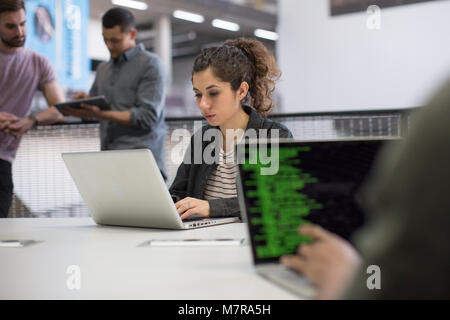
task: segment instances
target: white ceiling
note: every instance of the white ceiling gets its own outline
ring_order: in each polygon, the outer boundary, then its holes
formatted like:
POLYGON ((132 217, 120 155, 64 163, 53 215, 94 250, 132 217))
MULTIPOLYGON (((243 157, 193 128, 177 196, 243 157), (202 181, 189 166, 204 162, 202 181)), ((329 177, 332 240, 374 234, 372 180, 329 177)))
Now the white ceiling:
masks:
MULTIPOLYGON (((144 11, 129 9, 135 16, 139 31, 151 29, 154 22, 162 15, 167 15, 171 17, 172 25, 172 31, 174 36, 188 33, 195 34, 196 38, 188 43, 178 43, 174 41, 174 49, 186 47, 195 47, 199 48, 210 43, 223 41, 227 39, 243 36, 253 36, 253 33, 256 28, 261 28, 269 30, 275 30, 277 22, 277 18, 273 11, 276 10, 277 0, 231 0, 227 1, 215 0, 140 0, 148 4, 148 9, 144 11), (177 19, 172 17, 172 13, 176 8, 201 14, 205 16, 205 23, 198 24, 177 19), (241 28, 238 32, 232 32, 215 28, 210 25, 213 18, 219 18, 235 22, 239 24, 241 28), (253 7, 257 4, 260 8, 269 10, 258 10, 253 7), (246 4, 245 6, 236 4, 238 3, 246 4)), ((111 0, 91 0, 90 5, 91 15, 92 19, 100 20, 103 14, 109 9, 113 7, 111 0)), ((275 44, 271 41, 266 41, 265 44, 272 48, 275 44)), ((151 40, 145 44, 151 47, 151 40)))

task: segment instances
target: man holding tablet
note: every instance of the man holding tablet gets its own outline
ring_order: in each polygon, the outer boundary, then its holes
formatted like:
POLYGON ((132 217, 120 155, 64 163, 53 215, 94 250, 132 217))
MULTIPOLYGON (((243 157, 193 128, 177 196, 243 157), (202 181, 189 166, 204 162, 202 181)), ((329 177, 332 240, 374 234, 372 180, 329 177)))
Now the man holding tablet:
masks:
POLYGON ((24 47, 26 36, 26 14, 23 0, 1 0, 0 5, 0 115, 0 218, 7 217, 13 194, 12 165, 23 134, 33 127, 39 124, 50 124, 65 119, 53 106, 56 103, 64 100, 64 93, 56 81, 56 76, 53 68, 46 58, 29 49, 24 47), (36 115, 30 115, 31 103, 36 90, 42 91, 50 108, 36 115))
POLYGON ((98 66, 94 83, 89 93, 77 93, 73 99, 85 99, 91 97, 104 96, 109 106, 109 110, 105 110, 97 105, 82 104, 80 108, 64 107, 64 114, 79 117, 85 119, 97 118, 100 122, 101 150, 138 149, 149 148, 152 152, 163 175, 166 179, 164 159, 164 143, 166 131, 164 116, 166 77, 161 61, 156 55, 147 51, 142 44, 136 45, 135 39, 137 34, 134 17, 128 10, 120 8, 112 8, 104 14, 102 20, 104 41, 111 55, 111 60, 98 66))

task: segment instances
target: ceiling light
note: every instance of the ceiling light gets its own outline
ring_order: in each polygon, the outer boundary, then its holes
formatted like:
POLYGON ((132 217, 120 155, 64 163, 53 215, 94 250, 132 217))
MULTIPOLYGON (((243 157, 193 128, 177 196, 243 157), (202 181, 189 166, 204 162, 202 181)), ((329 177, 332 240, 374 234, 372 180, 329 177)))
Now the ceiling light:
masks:
POLYGON ((276 32, 274 32, 262 29, 257 29, 254 31, 254 35, 257 37, 266 39, 275 41, 278 40, 279 36, 276 32))
POLYGON ((181 10, 176 10, 173 12, 173 16, 176 18, 180 19, 185 20, 196 23, 203 23, 205 19, 204 18, 202 15, 196 14, 194 13, 181 10))
POLYGON ((238 24, 231 22, 223 20, 218 19, 214 19, 212 22, 213 27, 214 27, 231 31, 235 32, 239 30, 240 28, 240 26, 238 24))
POLYGON ((141 1, 127 0, 112 0, 112 4, 122 6, 131 8, 139 10, 147 10, 148 8, 148 7, 147 3, 141 1))

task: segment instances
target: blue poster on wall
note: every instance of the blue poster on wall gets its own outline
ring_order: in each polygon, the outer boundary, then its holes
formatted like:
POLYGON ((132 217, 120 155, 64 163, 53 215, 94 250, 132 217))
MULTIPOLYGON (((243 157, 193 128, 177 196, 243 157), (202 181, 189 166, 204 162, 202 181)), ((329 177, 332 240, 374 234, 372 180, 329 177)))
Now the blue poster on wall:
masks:
POLYGON ((49 59, 55 68, 56 56, 56 27, 55 23, 56 11, 56 0, 26 0, 27 22, 27 31, 26 46, 31 49, 43 55, 49 59))
POLYGON ((87 90, 89 84, 90 62, 88 56, 88 44, 89 0, 26 0, 27 20, 27 35, 26 46, 31 49, 47 57, 53 65, 57 73, 59 83, 64 87, 76 90, 87 90))

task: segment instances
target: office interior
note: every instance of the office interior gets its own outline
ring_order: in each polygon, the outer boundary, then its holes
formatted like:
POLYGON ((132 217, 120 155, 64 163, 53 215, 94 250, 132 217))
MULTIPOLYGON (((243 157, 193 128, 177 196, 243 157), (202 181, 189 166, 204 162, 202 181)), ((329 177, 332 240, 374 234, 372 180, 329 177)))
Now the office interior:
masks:
MULTIPOLYGON (((102 38, 101 15, 111 7, 133 4, 135 8, 127 7, 136 17, 138 33, 137 41, 160 57, 169 75, 165 112, 167 128, 166 144, 167 186, 172 182, 184 152, 171 152, 176 145, 178 149, 180 140, 173 141, 171 134, 175 129, 185 129, 187 138, 193 133, 196 122, 204 121, 196 105, 191 80, 191 72, 193 61, 202 48, 238 37, 254 37, 263 42, 274 54, 282 74, 274 94, 275 108, 269 117, 286 125, 297 139, 325 139, 363 137, 402 137, 407 134, 411 113, 423 107, 434 92, 450 75, 450 44, 448 40, 450 0, 418 1, 395 1, 376 12, 368 10, 368 1, 355 1, 307 0, 153 0, 129 1, 107 0, 70 0, 70 5, 83 7, 79 16, 71 17, 59 10, 66 0, 36 0, 25 3, 51 8, 53 36, 58 37, 58 28, 72 18, 76 27, 71 39, 58 40, 63 41, 80 42, 79 52, 73 50, 70 63, 83 70, 72 70, 71 77, 62 84, 68 99, 77 91, 88 91, 93 81, 98 64, 111 58, 102 38), (212 25, 217 18, 233 24, 220 27, 212 25)), ((94 121, 88 122, 69 117, 65 123, 38 127, 27 132, 23 138, 13 165, 14 197, 8 218, 89 218, 89 212, 61 158, 63 152, 100 151, 99 124, 94 121)), ((39 112, 48 107, 42 95, 37 94, 33 101, 32 112, 39 112)), ((132 299, 145 296, 144 292, 132 292, 132 286, 139 280, 133 279, 125 288, 132 299)), ((159 297, 168 299, 180 297, 167 288, 161 291, 159 297)), ((261 296, 257 288, 269 289, 255 286, 251 291, 242 293, 242 297, 261 296)), ((139 229, 131 242, 143 242, 145 230, 139 229)), ((203 284, 201 288, 212 291, 211 297, 220 299, 222 293, 203 284)), ((87 298, 102 296, 98 288, 91 288, 87 298)), ((270 294, 269 298, 293 298, 277 291, 278 296, 270 294)), ((57 50, 67 50, 68 42, 56 44, 57 50)), ((25 45, 32 49, 46 51, 30 42, 25 45)), ((74 298, 78 292, 68 291, 63 297, 74 298)), ((67 60, 68 53, 55 52, 55 60, 63 54, 67 60)), ((126 228, 116 234, 129 234, 133 231, 126 228)), ((241 294, 237 293, 227 298, 239 298, 241 294)), ((109 261, 102 261, 101 265, 106 268, 109 261)), ((206 297, 194 294, 193 299, 206 297)), ((153 276, 154 283, 162 282, 153 276)), ((109 294, 111 298, 124 296, 109 294)), ((163 258, 162 250, 157 256, 163 258)), ((49 293, 47 297, 56 297, 49 293)))
MULTIPOLYGON (((227 39, 239 37, 254 37, 263 42, 275 55, 282 74, 274 95, 275 107, 272 113, 293 132, 295 139, 327 138, 343 136, 367 136, 376 135, 401 136, 407 129, 409 110, 422 106, 448 74, 450 47, 445 39, 445 30, 449 29, 447 14, 449 1, 433 1, 382 8, 380 29, 370 28, 370 14, 366 10, 332 15, 330 1, 271 1, 245 0, 227 1, 160 1, 146 2, 146 10, 129 9, 135 14, 138 28, 138 41, 160 56, 170 75, 170 84, 167 92, 165 113, 169 130, 166 139, 166 161, 169 173, 168 184, 172 181, 183 154, 171 154, 170 150, 174 144, 170 139, 172 130, 181 127, 192 133, 194 122, 202 120, 192 92, 191 70, 194 59, 201 48, 220 43, 227 39), (239 30, 233 31, 213 27, 211 22, 218 17, 227 17, 239 26, 239 30), (179 10, 198 14, 205 21, 198 23, 174 17, 179 10), (261 30, 271 31, 264 38, 255 36, 261 30)), ((99 151, 98 123, 79 124, 79 119, 69 119, 67 126, 53 125, 30 131, 23 139, 13 167, 15 194, 9 217, 60 217, 89 216, 88 212, 60 157, 61 152, 99 151)), ((101 15, 115 4, 108 0, 88 1, 89 18, 83 25, 85 38, 81 41, 90 69, 81 81, 69 81, 65 88, 67 97, 80 90, 87 91, 92 83, 98 63, 109 59, 109 53, 103 41, 101 30, 101 15)), ((34 113, 46 107, 45 99, 37 94, 33 106, 34 113)))

